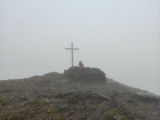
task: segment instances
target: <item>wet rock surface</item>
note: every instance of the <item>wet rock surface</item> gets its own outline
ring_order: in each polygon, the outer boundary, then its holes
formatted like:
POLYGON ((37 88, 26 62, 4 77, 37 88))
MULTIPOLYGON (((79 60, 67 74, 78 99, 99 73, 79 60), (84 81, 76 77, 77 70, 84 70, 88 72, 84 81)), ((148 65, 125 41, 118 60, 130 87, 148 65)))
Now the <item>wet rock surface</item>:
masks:
POLYGON ((34 76, 29 78, 0 81, 0 120, 160 120, 160 96, 154 94, 146 91, 126 86, 106 77, 102 80, 98 80, 98 78, 104 78, 104 73, 100 70, 99 76, 95 80, 95 78, 88 80, 88 78, 93 78, 88 76, 89 73, 83 76, 79 76, 76 80, 74 77, 77 76, 80 70, 77 70, 76 74, 71 74, 75 72, 69 68, 67 72, 63 73, 52 72, 45 74, 42 76, 34 76), (85 80, 81 80, 84 76, 85 80))

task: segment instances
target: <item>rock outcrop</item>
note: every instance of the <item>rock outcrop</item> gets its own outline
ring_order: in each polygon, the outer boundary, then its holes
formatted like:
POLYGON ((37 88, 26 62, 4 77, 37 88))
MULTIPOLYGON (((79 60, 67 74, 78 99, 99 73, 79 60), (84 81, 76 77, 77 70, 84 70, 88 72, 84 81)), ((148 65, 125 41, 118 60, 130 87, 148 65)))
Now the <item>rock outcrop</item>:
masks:
POLYGON ((72 79, 76 80, 89 81, 105 82, 106 81, 106 77, 104 72, 97 68, 92 68, 88 67, 84 68, 74 67, 70 67, 69 69, 64 71, 64 74, 72 79))

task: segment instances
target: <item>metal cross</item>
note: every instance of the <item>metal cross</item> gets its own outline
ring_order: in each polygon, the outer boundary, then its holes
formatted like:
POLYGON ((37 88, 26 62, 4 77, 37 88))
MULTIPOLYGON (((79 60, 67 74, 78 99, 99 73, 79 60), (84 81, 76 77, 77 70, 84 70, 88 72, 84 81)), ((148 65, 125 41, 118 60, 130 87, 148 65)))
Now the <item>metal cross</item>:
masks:
POLYGON ((71 50, 71 54, 72 66, 73 68, 73 50, 80 50, 77 48, 73 48, 73 42, 71 42, 71 48, 66 48, 64 49, 71 50))

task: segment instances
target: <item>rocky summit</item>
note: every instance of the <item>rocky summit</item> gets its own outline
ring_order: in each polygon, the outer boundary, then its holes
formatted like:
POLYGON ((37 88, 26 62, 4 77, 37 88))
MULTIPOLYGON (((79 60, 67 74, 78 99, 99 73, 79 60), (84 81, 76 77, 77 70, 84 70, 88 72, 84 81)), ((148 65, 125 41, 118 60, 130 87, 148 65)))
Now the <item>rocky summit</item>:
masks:
POLYGON ((0 81, 0 120, 160 120, 160 96, 154 94, 147 91, 142 90, 130 87, 117 82, 111 79, 106 77, 104 72, 97 68, 86 68, 72 67, 62 73, 53 72, 45 74, 41 76, 35 76, 28 78, 22 79, 18 79, 6 80, 0 81))
POLYGON ((73 67, 69 68, 70 69, 64 71, 64 74, 72 79, 78 81, 76 80, 81 81, 89 81, 93 82, 96 81, 100 82, 104 82, 106 81, 106 77, 104 72, 97 68, 88 68, 90 67, 82 68, 76 67, 73 67))

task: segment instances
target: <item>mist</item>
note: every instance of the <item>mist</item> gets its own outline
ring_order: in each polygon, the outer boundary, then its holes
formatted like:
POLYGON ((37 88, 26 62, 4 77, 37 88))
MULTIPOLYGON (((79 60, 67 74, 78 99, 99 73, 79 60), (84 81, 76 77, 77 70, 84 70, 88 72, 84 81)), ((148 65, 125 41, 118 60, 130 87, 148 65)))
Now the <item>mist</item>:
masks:
POLYGON ((71 51, 64 48, 71 48, 71 42, 73 42, 74 48, 80 48, 74 51, 74 66, 78 66, 79 61, 83 61, 84 67, 92 67, 99 68, 106 73, 106 77, 111 78, 116 81, 129 86, 152 92, 156 94, 160 95, 160 18, 160 3, 158 0, 146 1, 147 0, 135 1, 128 0, 122 1, 46 1, 5 1, 1 0, 0 3, 0 74, 0 80, 17 79, 29 77, 36 75, 42 75, 49 72, 56 71, 62 73, 71 66, 71 51))

